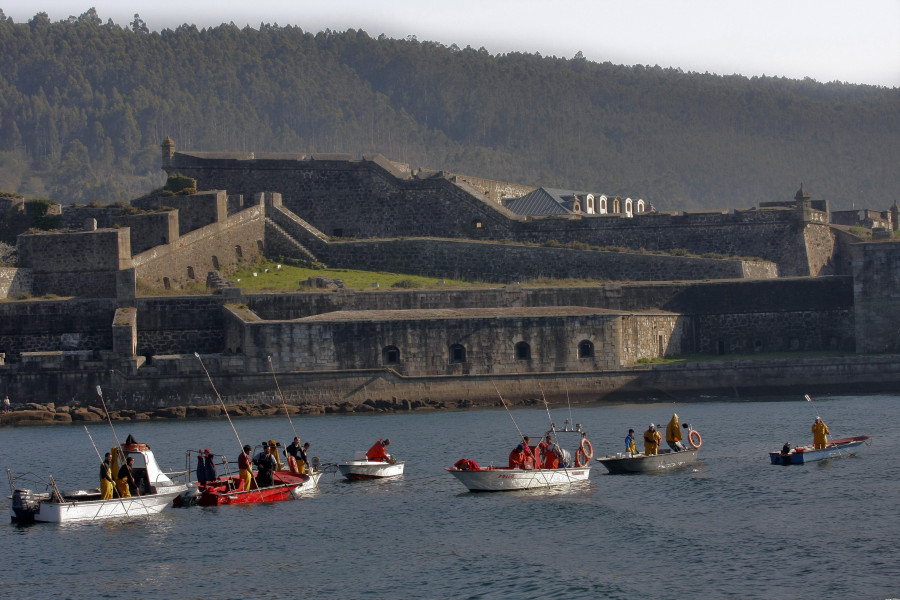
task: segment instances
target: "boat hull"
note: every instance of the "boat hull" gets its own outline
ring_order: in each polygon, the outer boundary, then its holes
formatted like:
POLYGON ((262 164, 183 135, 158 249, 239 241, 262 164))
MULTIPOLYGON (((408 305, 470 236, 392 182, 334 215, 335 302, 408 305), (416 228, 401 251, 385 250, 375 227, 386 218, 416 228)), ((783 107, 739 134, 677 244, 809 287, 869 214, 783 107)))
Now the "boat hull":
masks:
POLYGON ((850 437, 831 441, 824 449, 815 450, 812 446, 808 446, 792 449, 790 453, 785 455, 780 452, 769 452, 771 464, 776 465, 798 465, 833 458, 855 455, 863 444, 869 443, 869 437, 865 436, 850 437))
POLYGON ((623 453, 622 455, 608 456, 596 459, 612 474, 646 473, 657 472, 697 464, 699 449, 688 449, 677 452, 663 452, 657 455, 651 455, 623 453))
POLYGON ((505 468, 470 470, 460 470, 451 467, 445 468, 471 491, 508 491, 545 488, 559 486, 588 480, 590 472, 590 466, 561 469, 513 469, 505 468))
POLYGON ((15 503, 10 504, 11 521, 19 522, 69 523, 121 518, 143 517, 159 513, 176 497, 187 489, 186 485, 178 484, 158 493, 128 498, 105 500, 69 500, 62 502, 51 501, 49 495, 40 500, 36 511, 16 510, 15 503))
POLYGON ((183 495, 176 497, 173 502, 175 508, 194 504, 207 507, 212 506, 277 502, 290 500, 298 497, 303 493, 316 487, 320 474, 304 475, 280 471, 273 474, 274 485, 261 488, 253 487, 249 490, 241 490, 242 484, 239 476, 221 477, 205 484, 196 484, 194 489, 183 495))
POLYGON ((402 475, 404 471, 404 462, 391 463, 362 460, 355 460, 338 463, 338 469, 343 476, 351 481, 389 478, 402 475))

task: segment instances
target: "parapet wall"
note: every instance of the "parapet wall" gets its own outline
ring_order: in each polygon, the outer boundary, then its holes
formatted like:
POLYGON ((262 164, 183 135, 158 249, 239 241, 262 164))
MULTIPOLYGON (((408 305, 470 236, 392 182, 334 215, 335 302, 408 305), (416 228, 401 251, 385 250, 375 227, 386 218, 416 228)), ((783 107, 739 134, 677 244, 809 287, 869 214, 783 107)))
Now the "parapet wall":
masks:
POLYGON ((539 277, 631 281, 654 281, 755 278, 775 278, 778 274, 774 263, 675 256, 629 252, 610 252, 478 242, 416 238, 411 239, 330 243, 317 256, 330 266, 366 270, 396 272, 464 280, 506 283, 531 280, 539 277))
POLYGON ((651 213, 628 218, 611 215, 568 215, 564 218, 522 218, 492 201, 486 180, 446 174, 423 179, 403 177, 372 160, 301 160, 205 159, 177 152, 167 172, 179 171, 196 179, 202 189, 223 189, 250 197, 269 189, 282 194, 284 206, 328 236, 366 238, 424 237, 463 238, 474 240, 510 240, 539 243, 555 240, 563 243, 581 242, 596 246, 618 246, 632 249, 667 250, 682 248, 696 254, 712 253, 740 257, 757 257, 776 263, 782 276, 818 275, 825 268, 834 246, 828 228, 828 216, 805 205, 787 208, 679 215, 651 213))
POLYGON ((894 352, 900 349, 900 313, 895 309, 900 295, 900 243, 890 241, 880 242, 852 244, 850 249, 855 280, 854 291, 854 299, 856 310, 855 333, 859 352, 894 352))
POLYGON ((33 291, 33 281, 31 269, 22 269, 10 267, 0 267, 0 299, 15 298, 25 295, 30 295, 33 291))

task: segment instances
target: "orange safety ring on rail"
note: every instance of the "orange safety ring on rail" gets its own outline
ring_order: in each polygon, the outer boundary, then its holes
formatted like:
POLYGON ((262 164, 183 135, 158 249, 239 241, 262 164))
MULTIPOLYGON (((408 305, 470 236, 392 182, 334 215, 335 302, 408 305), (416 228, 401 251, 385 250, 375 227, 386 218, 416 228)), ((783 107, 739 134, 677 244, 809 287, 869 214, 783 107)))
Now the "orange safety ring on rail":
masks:
POLYGON ((693 449, 699 449, 702 445, 702 438, 700 434, 695 430, 691 430, 688 436, 688 440, 693 449))
POLYGON ((144 443, 137 443, 133 444, 123 444, 124 450, 129 451, 144 451, 149 450, 149 446, 144 443))
POLYGON ((580 447, 575 453, 575 467, 582 467, 589 463, 584 452, 580 447))
POLYGON ((587 463, 592 459, 594 455, 591 443, 586 439, 588 438, 583 438, 581 444, 581 448, 586 458, 587 463))

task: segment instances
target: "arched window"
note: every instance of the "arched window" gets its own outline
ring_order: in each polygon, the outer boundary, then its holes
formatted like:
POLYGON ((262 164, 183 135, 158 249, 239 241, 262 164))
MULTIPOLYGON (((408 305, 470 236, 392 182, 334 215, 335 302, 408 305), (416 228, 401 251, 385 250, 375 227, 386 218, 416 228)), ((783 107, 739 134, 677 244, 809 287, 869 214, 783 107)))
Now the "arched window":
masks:
POLYGON ((625 213, 627 217, 632 217, 633 215, 633 210, 632 208, 633 204, 631 199, 627 197, 624 204, 625 208, 625 213))
POLYGON ((242 249, 241 246, 237 245, 236 247, 235 245, 235 253, 237 258, 239 259, 243 257, 242 249))
POLYGON ((188 278, 193 279, 195 279, 194 269, 192 266, 188 266, 187 269, 187 274, 188 278))
POLYGON ((643 199, 639 199, 636 203, 635 208, 635 213, 637 214, 641 214, 646 212, 646 207, 645 203, 643 199))
POLYGON ((516 360, 531 360, 531 352, 530 345, 524 341, 522 342, 518 342, 515 346, 515 354, 516 360))
POLYGON ((595 201, 594 196, 590 194, 586 196, 586 214, 595 214, 595 201))
POLYGON ((621 200, 618 196, 613 200, 612 213, 617 214, 621 213, 621 200))
POLYGON ((399 349, 395 346, 388 346, 382 349, 382 359, 384 365, 392 365, 399 364, 400 360, 400 354, 399 349))
POLYGON ((605 195, 601 195, 599 199, 599 214, 607 214, 607 198, 605 195))
POLYGON ((466 362, 466 350, 464 346, 460 344, 452 344, 449 349, 449 356, 451 364, 458 364, 466 362))
POLYGON ((217 256, 213 255, 215 256, 212 256, 212 263, 215 270, 219 270, 220 267, 219 262, 217 256))
POLYGON ((581 359, 586 358, 590 358, 594 357, 594 345, 591 341, 587 340, 582 340, 578 345, 578 358, 581 359))

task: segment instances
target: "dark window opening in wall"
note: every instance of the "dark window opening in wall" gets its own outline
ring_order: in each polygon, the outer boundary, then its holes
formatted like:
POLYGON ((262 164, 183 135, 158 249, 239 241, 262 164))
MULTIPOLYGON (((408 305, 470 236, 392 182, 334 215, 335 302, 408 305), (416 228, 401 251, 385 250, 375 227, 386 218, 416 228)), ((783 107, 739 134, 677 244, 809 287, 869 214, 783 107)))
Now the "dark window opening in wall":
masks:
POLYGON ((386 346, 382 352, 382 356, 383 364, 388 365, 392 365, 399 364, 400 360, 400 353, 398 348, 394 346, 386 346))
POLYGON ((762 349, 763 345, 761 340, 758 339, 754 341, 754 350, 759 353, 762 349))
POLYGON ((171 285, 170 280, 168 277, 164 277, 163 280, 164 289, 168 290, 171 289, 171 285))
POLYGON ((192 266, 188 266, 187 269, 187 274, 188 278, 193 279, 195 279, 194 269, 192 266))
POLYGON ((341 228, 335 228, 337 229, 333 229, 332 237, 343 237, 343 229, 341 228))
POLYGON ((466 351, 465 347, 459 344, 455 344, 450 347, 450 363, 453 364, 463 363, 466 362, 466 351))
POLYGON ((717 343, 717 354, 720 355, 724 355, 725 353, 725 344, 723 340, 718 340, 717 343))
POLYGON ((264 245, 262 240, 257 240, 257 246, 258 250, 260 253, 264 253, 264 245))
POLYGON ((578 345, 578 358, 590 358, 594 357, 594 344, 588 340, 582 340, 578 345))
POLYGON ((215 270, 219 270, 220 267, 219 262, 217 256, 212 256, 212 263, 215 270))
POLYGON ((661 333, 658 336, 658 342, 657 357, 661 357, 665 356, 664 337, 661 333))
POLYGON ((531 359, 531 352, 530 345, 525 342, 518 342, 515 346, 515 354, 516 360, 527 360, 531 359))
POLYGON ((236 247, 235 245, 235 253, 237 258, 239 259, 243 257, 242 249, 241 246, 237 245, 236 247))

